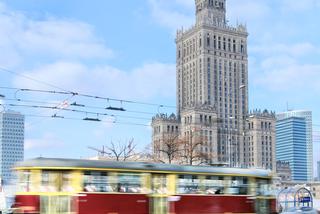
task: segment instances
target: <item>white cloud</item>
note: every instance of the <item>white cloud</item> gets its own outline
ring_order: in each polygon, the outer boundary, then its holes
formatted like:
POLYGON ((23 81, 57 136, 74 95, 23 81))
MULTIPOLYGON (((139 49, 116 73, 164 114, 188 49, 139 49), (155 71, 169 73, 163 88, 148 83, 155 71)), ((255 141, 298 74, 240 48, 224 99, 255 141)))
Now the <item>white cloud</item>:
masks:
POLYGON ((269 90, 277 92, 290 92, 291 95, 296 94, 294 95, 298 95, 304 94, 307 90, 311 93, 320 93, 320 65, 311 65, 307 64, 303 65, 293 64, 285 66, 278 68, 271 68, 265 71, 256 77, 254 84, 264 87, 269 90))
POLYGON ((296 63, 296 60, 293 58, 289 56, 285 55, 276 55, 269 57, 265 59, 261 62, 261 67, 265 70, 267 70, 277 68, 282 68, 285 66, 290 66, 296 63))
POLYGON ((94 34, 94 31, 90 25, 78 21, 64 20, 59 20, 51 18, 43 21, 25 21, 22 26, 16 26, 23 29, 17 41, 18 46, 22 49, 32 51, 38 53, 43 53, 56 55, 62 57, 96 58, 105 57, 110 57, 113 52, 105 47, 102 40, 97 39, 94 34))
POLYGON ((13 66, 22 62, 28 56, 42 58, 47 56, 57 58, 79 59, 106 58, 112 56, 112 51, 105 46, 105 42, 96 36, 93 27, 85 23, 79 21, 64 19, 57 19, 52 17, 48 17, 38 20, 31 18, 20 12, 9 10, 2 2, 0 5, 0 47, 1 51, 0 56, 0 62, 3 67, 13 66))
POLYGON ((313 44, 308 42, 302 42, 300 43, 287 44, 279 43, 266 45, 254 46, 250 49, 256 56, 260 56, 258 63, 255 64, 253 75, 253 84, 259 87, 270 91, 287 93, 287 96, 292 96, 292 94, 297 94, 301 95, 307 91, 314 94, 320 94, 320 64, 315 63, 311 63, 303 59, 306 57, 312 62, 312 57, 316 56, 320 53, 320 49, 313 44))
MULTIPOLYGON (((25 73, 22 74, 44 82, 48 82, 52 84, 68 90, 78 91, 88 93, 98 94, 102 96, 110 96, 133 99, 144 100, 155 97, 175 97, 175 65, 173 64, 150 63, 134 69, 130 71, 125 71, 109 66, 104 66, 88 67, 82 64, 73 62, 58 62, 53 64, 42 66, 32 70, 23 72, 25 73)), ((16 87, 37 88, 47 88, 43 85, 21 77, 16 77, 14 84, 16 87)))
POLYGON ((54 134, 50 133, 44 133, 42 137, 41 138, 31 139, 25 139, 25 150, 29 150, 44 149, 50 149, 63 148, 65 145, 64 141, 56 137, 54 134))

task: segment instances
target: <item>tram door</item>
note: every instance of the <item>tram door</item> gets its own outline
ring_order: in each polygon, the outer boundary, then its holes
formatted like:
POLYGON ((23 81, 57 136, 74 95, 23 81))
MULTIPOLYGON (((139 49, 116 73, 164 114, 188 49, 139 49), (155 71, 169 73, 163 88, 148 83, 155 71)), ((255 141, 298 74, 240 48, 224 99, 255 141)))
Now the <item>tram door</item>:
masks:
POLYGON ((71 197, 69 196, 41 196, 40 201, 40 213, 43 214, 68 214, 72 213, 71 197))
POLYGON ((152 193, 150 199, 150 214, 168 214, 169 209, 168 196, 167 179, 167 175, 163 174, 152 174, 151 179, 151 183, 152 193))

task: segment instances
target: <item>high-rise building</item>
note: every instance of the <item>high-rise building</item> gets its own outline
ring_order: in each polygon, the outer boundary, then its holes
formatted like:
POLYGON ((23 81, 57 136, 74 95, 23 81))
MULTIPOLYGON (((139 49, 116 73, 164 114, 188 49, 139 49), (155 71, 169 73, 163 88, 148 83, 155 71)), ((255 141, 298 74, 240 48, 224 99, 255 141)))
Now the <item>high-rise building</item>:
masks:
POLYGON ((226 21, 226 0, 196 0, 196 25, 187 30, 178 30, 176 39, 177 55, 177 113, 179 118, 185 109, 201 106, 213 106, 220 121, 217 125, 218 134, 217 152, 219 161, 229 161, 230 150, 236 150, 231 154, 232 165, 240 165, 240 159, 243 158, 242 147, 243 142, 242 133, 244 132, 245 120, 248 110, 248 95, 247 97, 248 75, 247 38, 248 34, 244 25, 239 25, 235 27, 230 26, 226 21), (230 148, 229 139, 233 141, 232 149, 230 148))
POLYGON ((0 175, 4 184, 11 181, 14 178, 12 169, 15 163, 24 159, 24 116, 19 113, 11 111, 0 113, 0 171, 0 175))
POLYGON ((306 139, 307 141, 306 146, 307 166, 306 164, 307 172, 307 177, 309 181, 312 181, 313 179, 313 147, 312 128, 312 111, 302 110, 292 110, 294 111, 289 111, 277 114, 277 119, 279 120, 292 117, 300 117, 305 119, 306 123, 306 139))
MULTIPOLYGON (((195 0, 196 12, 196 20, 195 25, 186 30, 182 29, 177 31, 176 40, 176 86, 177 114, 175 123, 180 124, 180 137, 190 142, 195 134, 200 135, 206 142, 200 146, 199 150, 208 153, 211 158, 210 162, 226 163, 231 166, 239 166, 243 167, 247 166, 245 155, 245 142, 247 133, 248 101, 248 65, 247 42, 248 33, 245 25, 232 26, 227 22, 226 15, 226 0, 195 0), (210 117, 211 121, 209 127, 203 124, 208 123, 210 117)), ((164 136, 156 127, 162 127, 159 123, 162 119, 159 117, 153 119, 153 142, 159 142, 159 136, 164 136)), ((275 164, 268 163, 268 168, 275 164)), ((163 120, 164 126, 168 122, 163 120)))
POLYGON ((285 161, 290 163, 290 165, 292 176, 292 180, 297 181, 308 181, 307 172, 307 143, 306 128, 307 124, 305 118, 297 117, 289 117, 281 120, 277 120, 276 127, 276 159, 280 161, 285 161))

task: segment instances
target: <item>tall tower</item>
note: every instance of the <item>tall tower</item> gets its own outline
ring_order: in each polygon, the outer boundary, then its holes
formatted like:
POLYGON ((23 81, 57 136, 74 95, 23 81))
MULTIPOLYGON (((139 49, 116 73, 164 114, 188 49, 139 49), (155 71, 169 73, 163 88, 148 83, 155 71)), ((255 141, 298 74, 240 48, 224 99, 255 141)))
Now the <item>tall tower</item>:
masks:
POLYGON ((226 23, 226 0, 196 0, 196 21, 197 25, 202 25, 200 24, 208 22, 217 23, 226 23))
POLYGON ((233 166, 239 166, 243 161, 243 144, 245 136, 246 118, 248 111, 248 71, 247 40, 248 34, 245 26, 241 25, 234 27, 227 24, 226 17, 226 0, 195 0, 196 8, 196 24, 188 30, 178 30, 176 40, 177 56, 176 54, 177 68, 176 76, 177 84, 177 114, 179 119, 186 109, 195 108, 200 106, 213 108, 217 116, 216 124, 217 128, 217 148, 218 160, 222 162, 228 162, 233 166))

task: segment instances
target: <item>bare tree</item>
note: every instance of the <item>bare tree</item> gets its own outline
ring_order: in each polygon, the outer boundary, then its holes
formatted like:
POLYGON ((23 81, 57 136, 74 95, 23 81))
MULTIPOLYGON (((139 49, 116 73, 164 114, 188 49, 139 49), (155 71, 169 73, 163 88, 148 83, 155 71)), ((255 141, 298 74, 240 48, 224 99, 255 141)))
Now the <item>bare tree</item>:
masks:
POLYGON ((189 136, 186 136, 182 142, 183 146, 182 147, 181 157, 183 158, 182 162, 183 164, 194 165, 198 165, 206 163, 207 165, 212 159, 212 154, 209 152, 203 152, 203 147, 206 146, 207 139, 201 135, 197 135, 196 132, 193 132, 191 130, 189 136))
POLYGON ((125 143, 120 142, 122 141, 118 141, 118 143, 113 143, 115 142, 111 141, 109 146, 106 147, 110 154, 110 157, 115 160, 118 161, 126 161, 131 158, 135 155, 135 152, 136 144, 134 144, 134 140, 132 139, 125 143))
POLYGON ((181 141, 178 134, 166 134, 161 140, 154 142, 153 149, 153 154, 154 152, 153 158, 156 162, 169 163, 169 164, 173 163, 173 161, 177 160, 180 154, 181 148, 181 141))
POLYGON ((90 149, 94 150, 98 152, 98 156, 103 157, 109 158, 116 161, 126 161, 130 160, 132 161, 136 161, 140 159, 140 154, 137 150, 137 144, 135 143, 133 138, 128 141, 124 143, 120 141, 119 140, 116 144, 112 141, 111 140, 110 144, 102 147, 103 148, 102 150, 91 147, 87 147, 90 149))

